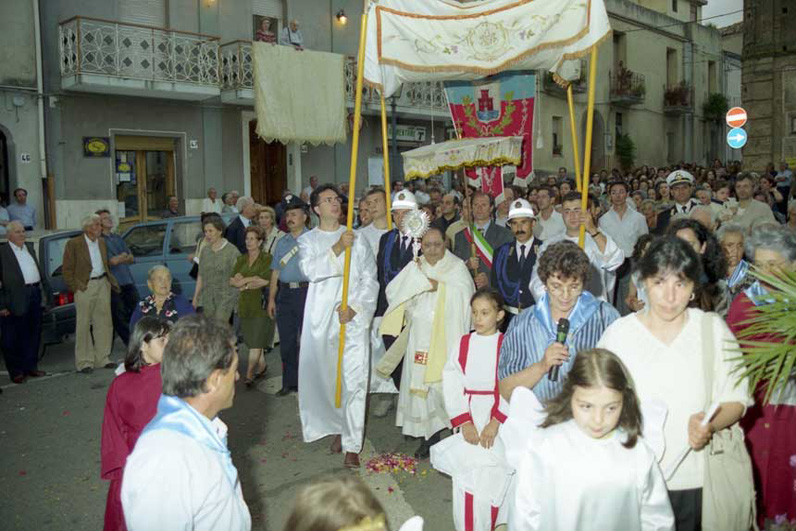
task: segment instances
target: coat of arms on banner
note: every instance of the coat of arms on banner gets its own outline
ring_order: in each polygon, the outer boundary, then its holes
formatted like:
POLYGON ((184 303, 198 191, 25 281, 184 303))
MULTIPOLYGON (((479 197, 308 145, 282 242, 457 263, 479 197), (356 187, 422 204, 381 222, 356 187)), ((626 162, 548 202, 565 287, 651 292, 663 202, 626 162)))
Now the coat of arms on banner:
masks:
MULTIPOLYGON (((476 81, 453 81, 445 83, 451 114, 458 135, 462 138, 502 136, 523 136, 522 163, 516 169, 516 176, 521 179, 527 178, 532 172, 532 139, 536 84, 534 72, 507 72, 476 81)), ((474 181, 480 180, 481 188, 497 199, 503 194, 502 172, 500 167, 494 166, 467 169, 467 176, 474 181)))

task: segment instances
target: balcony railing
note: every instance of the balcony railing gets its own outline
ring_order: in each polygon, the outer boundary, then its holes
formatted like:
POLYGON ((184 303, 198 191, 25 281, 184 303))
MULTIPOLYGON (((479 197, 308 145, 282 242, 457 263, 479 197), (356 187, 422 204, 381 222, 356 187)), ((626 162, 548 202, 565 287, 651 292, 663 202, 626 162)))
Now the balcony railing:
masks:
POLYGON ((248 89, 253 89, 252 41, 239 41, 228 42, 221 46, 221 84, 222 90, 248 89))
POLYGON ((610 99, 612 103, 620 105, 632 105, 641 103, 645 100, 646 89, 644 76, 625 68, 616 73, 610 75, 610 99))
MULTIPOLYGON (((219 39, 212 36, 133 24, 83 17, 75 17, 60 24, 59 37, 62 78, 88 76, 88 79, 72 80, 75 84, 96 83, 98 76, 115 80, 134 80, 157 83, 154 87, 146 86, 147 89, 164 89, 163 83, 211 87, 217 91, 219 84, 219 39)), ((118 85, 122 89, 135 88, 131 86, 118 85)), ((69 88, 81 88, 73 85, 69 88)))
POLYGON ((683 81, 675 85, 664 86, 663 98, 664 100, 663 104, 664 112, 671 115, 678 115, 693 112, 693 98, 694 94, 692 86, 683 81))
MULTIPOLYGON (((396 105, 404 112, 413 110, 428 113, 449 115, 447 100, 442 82, 416 82, 404 85, 400 95, 396 99, 396 105)), ((355 98, 356 80, 356 58, 349 57, 346 61, 345 68, 346 95, 348 103, 353 104, 355 98)), ((381 106, 378 90, 371 87, 363 86, 362 104, 377 109, 381 106)))

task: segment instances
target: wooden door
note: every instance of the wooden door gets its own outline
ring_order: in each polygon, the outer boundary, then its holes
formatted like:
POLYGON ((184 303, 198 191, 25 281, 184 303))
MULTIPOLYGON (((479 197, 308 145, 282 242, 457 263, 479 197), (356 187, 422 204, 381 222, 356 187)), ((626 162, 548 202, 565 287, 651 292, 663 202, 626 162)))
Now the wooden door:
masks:
POLYGON ((249 123, 251 192, 255 201, 261 204, 275 205, 279 202, 286 187, 287 173, 287 161, 286 146, 279 142, 266 143, 256 135, 256 119, 249 123))

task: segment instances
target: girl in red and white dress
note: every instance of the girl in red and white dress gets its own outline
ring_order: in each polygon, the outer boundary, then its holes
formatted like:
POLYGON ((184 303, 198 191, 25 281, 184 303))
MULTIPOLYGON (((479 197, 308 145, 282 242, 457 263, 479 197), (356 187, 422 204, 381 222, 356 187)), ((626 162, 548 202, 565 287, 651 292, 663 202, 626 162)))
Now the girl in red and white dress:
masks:
POLYGON ((497 374, 498 358, 504 335, 497 330, 504 315, 502 298, 497 292, 488 288, 481 288, 471 298, 472 321, 475 331, 464 336, 450 352, 443 373, 443 391, 446 409, 455 433, 431 448, 431 463, 438 470, 453 477, 453 515, 456 531, 494 530, 495 526, 506 522, 508 512, 504 506, 513 472, 505 463, 503 443, 497 436, 501 425, 506 419, 509 404, 499 395, 497 374))

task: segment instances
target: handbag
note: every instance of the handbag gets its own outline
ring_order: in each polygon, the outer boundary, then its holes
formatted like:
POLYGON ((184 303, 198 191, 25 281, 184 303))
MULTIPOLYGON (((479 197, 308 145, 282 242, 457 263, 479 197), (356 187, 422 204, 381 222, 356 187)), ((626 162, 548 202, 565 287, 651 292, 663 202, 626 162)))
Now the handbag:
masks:
MULTIPOLYGON (((755 497, 751 460, 744 442, 744 434, 737 421, 732 425, 714 433, 710 442, 702 451, 705 459, 704 470, 704 481, 702 497, 702 530, 707 531, 747 531, 751 529, 757 529, 755 497)), ((713 327, 714 314, 705 312, 702 323, 703 359, 707 404, 712 404, 715 349, 713 327)))

